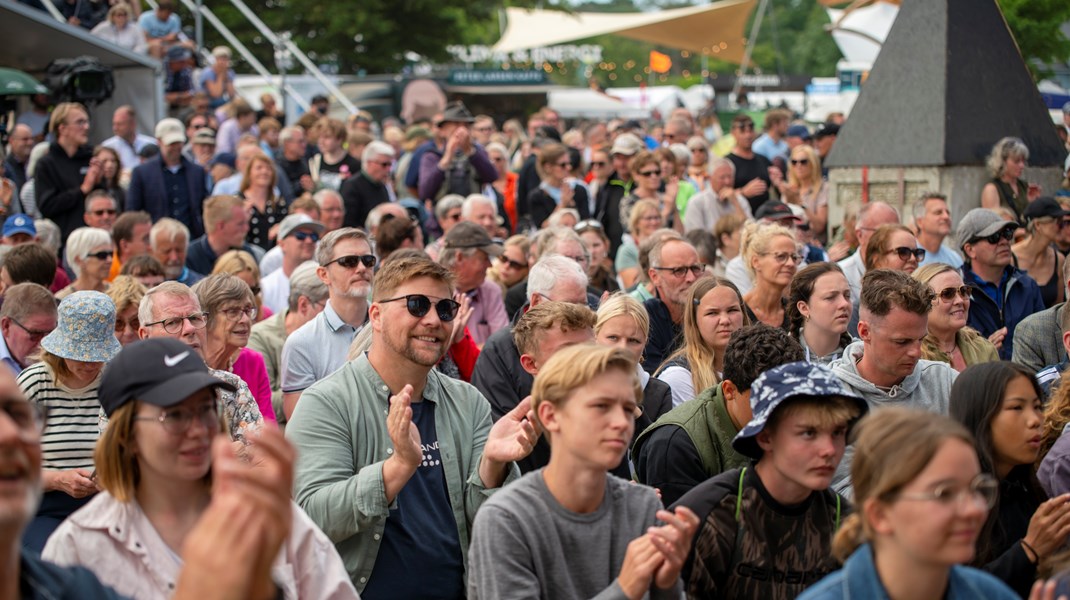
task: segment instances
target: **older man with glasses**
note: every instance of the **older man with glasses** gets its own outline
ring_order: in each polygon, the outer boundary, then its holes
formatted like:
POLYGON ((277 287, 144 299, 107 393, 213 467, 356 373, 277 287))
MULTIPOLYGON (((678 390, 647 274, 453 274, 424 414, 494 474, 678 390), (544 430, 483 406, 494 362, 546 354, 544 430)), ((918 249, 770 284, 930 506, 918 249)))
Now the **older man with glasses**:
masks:
POLYGON ((371 283, 377 261, 367 236, 362 229, 343 228, 325 235, 316 251, 317 275, 329 288, 328 300, 322 312, 291 334, 286 340, 282 353, 282 384, 284 416, 289 419, 303 391, 316 382, 337 370, 345 364, 349 346, 368 318, 368 299, 371 292, 371 283))
MULTIPOLYGON (((201 308, 197 295, 186 285, 171 280, 149 290, 142 299, 138 309, 139 333, 140 339, 163 337, 177 339, 183 342, 203 359, 207 346, 207 314, 201 308)), ((250 444, 262 428, 264 420, 256 400, 248 386, 239 376, 226 371, 210 369, 212 375, 234 387, 236 392, 220 391, 224 414, 231 438, 245 445, 250 444)))
POLYGON ((54 330, 57 324, 57 310, 55 300, 48 289, 35 283, 20 283, 5 290, 3 304, 0 308, 0 361, 6 364, 16 376, 34 361, 31 357, 37 353, 42 339, 54 330))
POLYGON ((700 261, 696 249, 689 243, 680 239, 668 238, 652 247, 649 257, 650 265, 648 275, 656 291, 655 297, 645 301, 644 305, 650 317, 650 334, 643 355, 643 368, 649 373, 653 374, 673 349, 676 340, 681 339, 686 297, 690 287, 704 272, 704 266, 700 261))

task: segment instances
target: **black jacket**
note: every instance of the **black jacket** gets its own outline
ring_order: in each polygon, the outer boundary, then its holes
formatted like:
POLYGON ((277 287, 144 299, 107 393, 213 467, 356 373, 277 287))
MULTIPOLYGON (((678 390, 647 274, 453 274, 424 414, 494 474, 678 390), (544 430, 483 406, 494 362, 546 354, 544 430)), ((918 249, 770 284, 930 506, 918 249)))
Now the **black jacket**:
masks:
POLYGON ((344 203, 345 213, 343 225, 349 227, 363 228, 368 215, 375 206, 391 201, 386 185, 371 180, 362 170, 360 173, 345 180, 342 184, 340 191, 344 203))
POLYGON ((1031 587, 1036 577, 1036 568, 1019 542, 1027 534, 1030 520, 1042 501, 1028 486, 1024 477, 1018 476, 1026 473, 1027 466, 1017 468, 1006 478, 999 483, 999 495, 998 514, 991 533, 990 546, 993 557, 979 557, 988 560, 981 568, 1004 582, 1023 598, 1029 597, 1031 587))
POLYGON ((92 155, 92 147, 87 145, 79 148, 72 157, 60 146, 53 141, 48 151, 38 162, 34 176, 37 205, 43 216, 53 221, 59 226, 63 240, 67 239, 72 231, 80 227, 84 227, 85 197, 80 188, 87 172, 92 155))
MULTIPOLYGON (((522 222, 527 218, 536 228, 541 228, 544 221, 549 218, 558 205, 540 186, 530 191, 526 201, 528 214, 519 213, 518 220, 522 222)), ((588 195, 584 187, 577 185, 573 187, 573 200, 581 221, 591 218, 588 195)))

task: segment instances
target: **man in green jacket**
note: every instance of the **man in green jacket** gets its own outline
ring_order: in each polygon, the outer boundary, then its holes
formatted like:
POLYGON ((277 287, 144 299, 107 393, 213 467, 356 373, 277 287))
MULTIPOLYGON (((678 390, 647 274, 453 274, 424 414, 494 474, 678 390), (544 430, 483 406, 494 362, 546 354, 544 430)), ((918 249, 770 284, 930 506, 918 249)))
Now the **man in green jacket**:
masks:
POLYGON ((305 391, 285 431, 298 450, 299 459, 295 475, 295 499, 319 527, 333 540, 362 598, 463 598, 470 526, 478 509, 494 490, 520 475, 514 462, 529 455, 539 435, 528 398, 492 426, 489 403, 471 386, 433 370, 452 341, 459 304, 453 300, 452 276, 445 268, 422 256, 387 261, 376 275, 368 322, 374 331, 371 349, 305 391))

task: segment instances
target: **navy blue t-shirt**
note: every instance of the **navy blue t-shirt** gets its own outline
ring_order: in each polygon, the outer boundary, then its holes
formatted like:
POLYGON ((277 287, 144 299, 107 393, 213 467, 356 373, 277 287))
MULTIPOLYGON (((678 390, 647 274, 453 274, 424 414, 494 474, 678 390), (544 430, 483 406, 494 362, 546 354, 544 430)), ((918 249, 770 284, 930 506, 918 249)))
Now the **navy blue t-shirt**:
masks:
POLYGON ((386 521, 382 540, 372 573, 361 596, 364 600, 389 599, 465 598, 463 560, 456 525, 448 495, 435 424, 435 405, 431 401, 412 402, 413 421, 420 434, 424 458, 416 472, 399 493, 386 521))

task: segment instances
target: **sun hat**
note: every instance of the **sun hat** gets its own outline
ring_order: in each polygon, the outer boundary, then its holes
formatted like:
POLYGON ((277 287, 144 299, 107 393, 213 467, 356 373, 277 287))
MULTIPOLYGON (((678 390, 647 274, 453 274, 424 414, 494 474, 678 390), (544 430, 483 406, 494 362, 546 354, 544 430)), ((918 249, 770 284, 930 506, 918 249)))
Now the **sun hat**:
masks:
POLYGON ((454 226, 443 238, 443 250, 482 249, 489 257, 496 257, 503 253, 503 246, 497 243, 490 237, 482 226, 468 221, 462 221, 454 226))
POLYGON ((121 346, 114 334, 116 311, 113 301, 105 294, 95 291, 81 291, 73 293, 62 300, 58 309, 58 323, 56 329, 41 340, 41 347, 52 354, 61 358, 83 362, 109 362, 120 351, 121 346))

